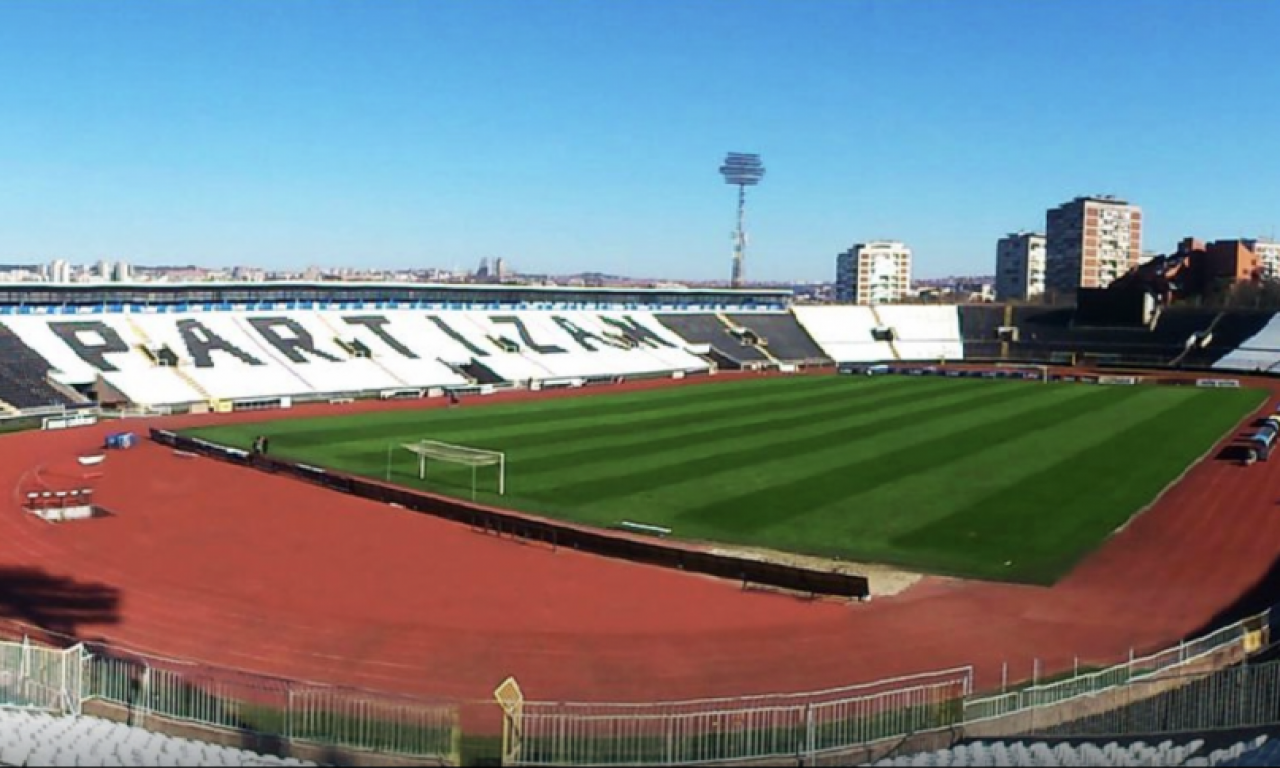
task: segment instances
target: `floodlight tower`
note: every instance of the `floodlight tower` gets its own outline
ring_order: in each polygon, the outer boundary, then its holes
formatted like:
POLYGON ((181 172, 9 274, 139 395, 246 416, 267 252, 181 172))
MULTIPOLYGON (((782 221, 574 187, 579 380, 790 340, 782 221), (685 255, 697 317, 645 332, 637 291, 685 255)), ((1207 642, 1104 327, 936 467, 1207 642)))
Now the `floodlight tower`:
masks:
POLYGON ((744 228, 745 216, 745 187, 757 185, 766 173, 759 155, 730 152, 719 170, 728 184, 738 186, 738 225, 733 237, 735 243, 731 285, 735 287, 741 287, 744 277, 744 261, 747 239, 744 228))

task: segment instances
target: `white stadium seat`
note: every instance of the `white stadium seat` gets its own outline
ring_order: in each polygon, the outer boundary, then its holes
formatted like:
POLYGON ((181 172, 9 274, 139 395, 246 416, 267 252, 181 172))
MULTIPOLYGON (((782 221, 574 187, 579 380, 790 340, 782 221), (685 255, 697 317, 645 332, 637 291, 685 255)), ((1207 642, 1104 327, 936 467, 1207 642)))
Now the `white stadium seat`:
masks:
POLYGON ((885 305, 876 309, 883 324, 893 329, 895 334, 894 344, 902 360, 915 361, 960 360, 964 357, 958 307, 952 306, 885 305))
POLYGON ((1213 364, 1214 369, 1243 371, 1248 372, 1258 371, 1271 372, 1280 362, 1280 314, 1276 314, 1256 335, 1251 337, 1213 364))
POLYGON ((90 386, 101 380, 135 404, 170 405, 215 400, 250 400, 465 386, 472 382, 457 369, 479 362, 504 382, 529 383, 704 371, 710 366, 647 312, 492 310, 421 311, 404 309, 260 310, 13 316, 5 324, 52 367, 54 376, 72 386, 90 386), (641 344, 626 341, 633 329, 641 344))
POLYGON ((1127 744, 1108 743, 1101 745, 1085 741, 1059 742, 1054 743, 1026 740, 963 743, 944 750, 888 757, 872 764, 878 766, 944 766, 951 768, 962 766, 986 767, 1019 766, 1040 766, 1046 768, 1061 766, 1182 766, 1275 765, 1280 750, 1270 753, 1266 745, 1270 744, 1264 736, 1203 754, 1204 740, 1194 739, 1184 742, 1167 739, 1154 746, 1138 740, 1127 744))
POLYGON ((864 306, 796 306, 792 310, 802 326, 829 357, 839 363, 874 363, 898 360, 913 361, 962 360, 964 355, 958 308, 954 306, 883 305, 874 307, 864 306), (877 340, 872 333, 878 329, 892 329, 893 341, 877 340))
POLYGON ((872 363, 890 361, 894 359, 892 346, 886 341, 878 341, 873 338, 873 331, 880 325, 868 306, 797 306, 792 309, 800 323, 828 357, 839 363, 872 363))
POLYGON ((219 745, 178 738, 111 721, 85 716, 56 717, 48 714, 0 708, 0 763, 9 766, 42 765, 58 766, 169 765, 211 766, 290 765, 310 766, 314 763, 293 758, 284 759, 219 745))

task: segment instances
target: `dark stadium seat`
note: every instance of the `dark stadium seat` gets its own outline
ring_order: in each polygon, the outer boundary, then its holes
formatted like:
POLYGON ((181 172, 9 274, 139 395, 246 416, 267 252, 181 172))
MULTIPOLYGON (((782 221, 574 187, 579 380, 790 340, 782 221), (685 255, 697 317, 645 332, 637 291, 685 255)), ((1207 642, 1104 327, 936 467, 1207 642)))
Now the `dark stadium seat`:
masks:
POLYGON ((706 344, 718 351, 731 362, 741 364, 762 363, 769 362, 769 357, 756 347, 743 344, 741 340, 734 337, 729 327, 714 314, 659 314, 655 317, 666 327, 691 344, 706 344))
MULTIPOLYGON (((1166 366, 1178 362, 1185 366, 1194 365, 1187 351, 1188 339, 1213 327, 1215 336, 1210 350, 1194 358, 1202 366, 1206 357, 1218 358, 1233 346, 1224 347, 1232 337, 1238 336, 1241 323, 1230 315, 1219 316, 1219 311, 1194 308, 1177 308, 1161 311, 1153 328, 1138 327, 1118 328, 1083 327, 1074 323, 1074 309, 1020 306, 1012 309, 1013 324, 1018 330, 1018 340, 1008 344, 1010 357, 1021 360, 1052 361, 1075 354, 1077 361, 1098 360, 1117 360, 1136 365, 1166 366), (1218 338, 1219 328, 1223 329, 1223 339, 1218 338)), ((965 332, 967 342, 974 332, 986 336, 994 319, 966 310, 961 316, 967 323, 965 332)), ((1251 328, 1258 324, 1244 321, 1243 326, 1251 328)))
POLYGON ((51 367, 44 359, 24 343, 4 325, 0 323, 0 400, 20 409, 76 404, 75 401, 51 385, 46 378, 51 367))
POLYGON ((1002 347, 998 332, 1005 324, 1005 307, 996 305, 963 305, 959 307, 961 335, 963 340, 966 359, 984 360, 999 358, 1002 347))
POLYGON ((776 314, 728 314, 728 319, 736 325, 750 330, 763 340, 770 354, 781 361, 793 363, 824 363, 831 362, 790 312, 776 314))

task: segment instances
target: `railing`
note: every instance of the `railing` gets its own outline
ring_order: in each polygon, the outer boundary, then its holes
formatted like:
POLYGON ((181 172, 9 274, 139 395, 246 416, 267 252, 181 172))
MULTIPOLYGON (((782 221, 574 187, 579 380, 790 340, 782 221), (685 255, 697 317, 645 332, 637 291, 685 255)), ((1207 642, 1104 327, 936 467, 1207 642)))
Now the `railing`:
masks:
POLYGON ((12 429, 12 425, 23 422, 31 422, 33 427, 39 426, 44 418, 64 416, 68 414, 68 409, 62 406, 44 407, 20 410, 13 412, 0 412, 0 431, 5 431, 6 425, 12 429))
POLYGON ((336 686, 303 682, 113 650, 96 647, 88 658, 83 699, 109 702, 129 710, 134 724, 143 725, 153 718, 191 723, 219 730, 276 737, 287 742, 447 761, 457 751, 458 705, 442 703, 336 686))
MULTIPOLYGON (((1177 687, 1182 676, 1206 673, 1242 659, 1266 644, 1270 609, 1202 637, 1098 671, 1001 694, 973 697, 971 668, 816 693, 650 704, 587 704, 526 701, 512 719, 516 742, 508 752, 509 762, 526 765, 613 765, 718 763, 785 760, 808 764, 814 760, 945 729, 972 729, 985 735, 1018 733, 1064 723, 1138 701, 1140 692, 1150 697, 1177 687)), ((1277 671, 1277 701, 1280 707, 1280 675, 1277 671)))
POLYGON ((0 641, 0 707, 18 707, 72 715, 81 714, 84 703, 99 702, 125 711, 132 725, 154 728, 167 720, 192 724, 218 732, 266 737, 264 741, 349 751, 402 756, 417 760, 458 761, 459 709, 457 704, 285 679, 126 652, 97 645, 87 648, 82 643, 63 649, 44 647, 25 640, 18 642, 0 641))
POLYGON ((123 419, 170 415, 174 413, 174 407, 166 405, 160 406, 131 404, 117 409, 95 409, 99 416, 105 418, 119 418, 123 419))
POLYGON ((1157 677, 1200 660, 1217 651, 1244 642, 1248 633, 1265 626, 1270 614, 1269 610, 1257 616, 1248 618, 1191 641, 1105 669, 1006 693, 972 699, 965 702, 964 723, 971 724, 1034 709, 1052 706, 1083 697, 1095 695, 1135 681, 1157 677))
POLYGON ((1225 669, 1133 681, 1111 693, 1107 710, 1047 727, 1031 726, 1028 733, 1044 737, 1109 737, 1130 734, 1161 734, 1250 728, 1280 724, 1280 662, 1273 661, 1262 664, 1237 666, 1225 669))
POLYGON ((100 418, 132 418, 169 415, 175 412, 171 406, 130 405, 119 408, 105 408, 93 405, 87 406, 65 406, 59 405, 25 409, 10 413, 0 414, 0 424, 9 422, 24 421, 41 422, 46 419, 63 417, 88 416, 96 416, 100 418))
POLYGON ((83 648, 79 645, 64 649, 56 649, 39 646, 25 640, 21 642, 0 642, 0 706, 30 708, 62 714, 80 714, 82 697, 83 648))
POLYGON ((972 668, 959 669, 805 694, 703 700, 656 704, 599 704, 526 702, 519 720, 519 748, 511 762, 533 765, 679 765, 801 757, 912 732, 945 728, 958 721, 964 697, 972 691, 972 668))

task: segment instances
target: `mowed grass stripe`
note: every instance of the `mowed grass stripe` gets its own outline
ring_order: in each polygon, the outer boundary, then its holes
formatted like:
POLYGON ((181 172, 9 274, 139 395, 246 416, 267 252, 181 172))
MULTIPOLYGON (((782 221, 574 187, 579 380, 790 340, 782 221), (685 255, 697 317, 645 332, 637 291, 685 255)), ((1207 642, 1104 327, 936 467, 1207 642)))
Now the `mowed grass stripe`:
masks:
MULTIPOLYGON (((754 397, 744 396, 671 402, 660 409, 649 408, 617 407, 608 393, 588 398, 603 401, 601 406, 567 410, 559 418, 545 422, 526 423, 522 418, 506 418, 500 423, 481 429, 472 429, 469 420, 457 421, 457 429, 451 429, 449 417, 459 415, 458 411, 439 411, 427 425, 433 432, 429 437, 435 438, 437 433, 451 439, 456 438, 492 444, 494 450, 520 447, 519 441, 532 435, 534 442, 545 444, 548 440, 539 437, 555 434, 570 439, 593 436, 606 426, 637 430, 687 419, 694 415, 712 418, 720 414, 737 414, 744 408, 765 405, 785 408, 793 406, 797 401, 836 402, 842 397, 839 386, 828 381, 824 387, 807 389, 804 398, 798 398, 784 389, 762 390, 754 397)), ((890 389, 879 385, 875 389, 890 389)))
MULTIPOLYGON (((996 442, 1013 438, 1027 431, 1046 428, 1089 413, 1112 396, 1103 389, 1043 386, 1022 388, 1032 407, 1019 411, 1003 408, 984 411, 955 413, 919 427, 911 440, 884 448, 877 446, 874 455, 814 474, 804 474, 754 494, 722 498, 680 514, 679 522, 749 533, 774 525, 795 524, 809 512, 842 499, 854 493, 863 493, 896 481, 930 472, 996 442)), ((1135 389, 1117 395, 1123 398, 1134 397, 1135 389)))
MULTIPOLYGON (((578 436, 590 436, 600 426, 608 424, 640 424, 681 418, 681 414, 705 412, 731 412, 763 398, 767 402, 783 403, 795 400, 784 389, 752 396, 739 393, 714 399, 703 397, 682 401, 664 401, 660 409, 646 403, 633 402, 634 394, 596 394, 580 399, 592 402, 574 407, 566 400, 547 401, 547 410, 537 408, 537 403, 485 405, 479 408, 432 409, 414 413, 401 413, 399 419, 328 430, 290 430, 280 434, 281 449, 316 445, 366 444, 375 453, 374 444, 384 451, 386 445, 425 439, 435 439, 494 450, 514 450, 522 442, 545 445, 547 441, 542 437, 552 430, 567 432, 575 429, 578 436), (472 416, 478 411, 485 412, 479 417, 472 416)), ((810 397, 827 397, 835 385, 826 378, 822 387, 805 388, 810 397)), ((353 450, 351 458, 360 461, 359 450, 353 450)))
POLYGON ((1092 448, 973 501, 950 516, 893 540, 894 546, 937 568, 991 578, 1048 584, 1054 582, 1155 496, 1247 414, 1261 405, 1267 395, 1257 390, 1212 391, 1195 389, 1181 408, 1156 411, 1146 419, 1111 434, 1092 448))
MULTIPOLYGON (((649 413, 642 418, 626 420, 579 418, 566 419, 560 427, 530 428, 513 419, 502 433, 482 433, 458 432, 445 435, 469 446, 505 451, 512 458, 519 458, 518 471, 523 477, 544 470, 562 470, 566 462, 595 459, 614 460, 611 450, 647 450, 648 443, 667 435, 684 435, 686 444, 694 439, 719 439, 721 430, 737 432, 743 416, 761 411, 769 415, 756 420, 761 426, 777 420, 781 428, 799 422, 803 414, 842 413, 848 411, 850 398, 862 396, 870 403, 888 403, 911 398, 910 394, 884 387, 850 387, 776 401, 769 399, 746 408, 739 402, 709 406, 697 403, 681 408, 649 413), (700 429, 690 429, 691 424, 704 426, 700 429), (534 446, 538 451, 520 452, 534 446)), ((357 463, 385 460, 385 445, 371 445, 368 439, 352 444, 358 448, 339 454, 340 458, 357 463)), ((441 434, 424 425, 433 439, 441 434)), ((680 447, 678 440, 668 447, 680 447)))
POLYGON ((840 515, 845 535, 852 538, 872 532, 894 537, 954 513, 958 509, 1032 475, 1048 470, 1081 452, 1092 450, 1107 440, 1114 431, 1145 422, 1156 415, 1179 408, 1195 394, 1194 390, 1150 387, 1137 389, 1131 397, 1109 397, 1089 411, 1041 429, 1029 430, 1005 440, 977 447, 921 476, 909 476, 872 489, 857 489, 850 495, 809 515, 840 515), (910 508, 911 515, 848 515, 850 509, 893 509, 910 508))
MULTIPOLYGON (((850 416, 850 409, 856 400, 859 410, 889 408, 947 391, 946 385, 903 391, 853 387, 833 394, 770 405, 759 416, 755 407, 745 410, 737 403, 729 410, 695 410, 619 428, 611 425, 599 425, 586 429, 537 431, 492 442, 487 447, 507 451, 512 479, 518 479, 522 487, 533 487, 540 476, 552 474, 562 477, 568 468, 579 474, 593 465, 617 463, 618 455, 627 455, 635 466, 649 456, 670 455, 688 450, 691 444, 706 444, 757 440, 764 435, 795 430, 850 416), (519 450, 537 446, 537 450, 519 450)), ((384 448, 338 454, 341 458, 360 463, 386 461, 384 448)), ((479 445, 472 435, 466 435, 467 445, 479 445)))
POLYGON ((304 446, 303 437, 311 444, 321 445, 350 441, 355 433, 363 439, 396 439, 412 436, 426 424, 442 433, 478 434, 486 430, 508 428, 514 420, 528 430, 540 425, 556 425, 567 419, 601 419, 616 415, 627 417, 679 408, 695 408, 701 403, 755 402, 775 390, 780 398, 801 396, 806 392, 837 388, 842 382, 834 377, 800 377, 796 379, 767 379, 703 384, 630 393, 602 393, 589 396, 519 403, 485 404, 482 398, 464 398, 464 405, 455 409, 434 409, 415 412, 396 411, 301 420, 280 424, 272 422, 273 436, 304 446))
POLYGON ((573 504, 584 504, 622 497, 650 487, 664 487, 695 480, 705 481, 709 476, 787 457, 794 458, 825 451, 833 442, 863 440, 902 429, 905 417, 930 421, 961 410, 981 408, 991 404, 1032 397, 1035 393, 1029 389, 971 388, 958 395, 940 396, 921 401, 929 403, 928 407, 905 406, 900 410, 888 409, 873 413, 855 413, 844 419, 788 433, 776 441, 752 441, 740 447, 698 443, 690 445, 680 456, 661 456, 657 466, 637 471, 627 471, 633 464, 628 460, 615 473, 578 482, 557 485, 540 491, 534 498, 547 498, 573 504))
POLYGON ((980 403, 951 400, 939 397, 922 397, 910 401, 911 405, 891 412, 880 410, 875 413, 878 426, 883 423, 885 428, 861 430, 843 439, 825 441, 813 451, 801 454, 780 451, 766 464, 757 464, 709 478, 696 477, 687 484, 666 486, 655 493, 694 498, 721 499, 734 496, 753 496, 776 485, 779 477, 790 479, 817 475, 884 452, 930 440, 955 430, 968 428, 987 422, 994 413, 1013 415, 1037 406, 1036 400, 1045 397, 1070 397, 1083 393, 1078 389, 1039 390, 1019 383, 970 381, 948 382, 948 386, 954 390, 982 393, 1007 392, 1006 396, 985 400, 980 403), (712 481, 715 493, 705 490, 712 481))
MULTIPOLYGON (((799 526, 818 526, 832 532, 831 540, 859 548, 863 558, 951 573, 950 564, 901 545, 901 536, 950 516, 992 493, 1006 496, 1004 489, 1028 476, 1041 476, 1078 453, 1107 449, 1105 444, 1115 430, 1127 428, 1182 408, 1194 391, 1135 387, 1091 411, 1045 428, 1030 430, 1020 436, 968 451, 957 460, 926 473, 900 478, 865 492, 858 492, 805 516, 796 526, 761 531, 789 546, 799 526)), ((997 566, 981 575, 995 578, 1004 576, 1003 559, 985 561, 997 566)), ((962 548, 974 535, 950 541, 951 548, 962 548)), ((964 554, 966 559, 982 557, 978 551, 964 554)), ((1037 531, 1026 531, 1027 538, 1035 538, 1037 531)))

